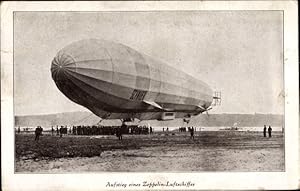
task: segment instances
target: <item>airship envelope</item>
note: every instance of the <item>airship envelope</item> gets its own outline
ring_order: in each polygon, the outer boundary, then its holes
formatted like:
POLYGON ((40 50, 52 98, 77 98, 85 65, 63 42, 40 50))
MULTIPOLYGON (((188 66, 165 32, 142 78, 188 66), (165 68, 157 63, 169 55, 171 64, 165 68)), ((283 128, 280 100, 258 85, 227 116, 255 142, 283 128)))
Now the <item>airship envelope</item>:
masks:
POLYGON ((59 51, 53 60, 51 66, 52 77, 57 87, 64 95, 74 102, 87 108, 97 115, 102 118, 111 119, 115 118, 122 119, 130 118, 149 119, 158 119, 162 120, 165 118, 182 118, 187 116, 196 115, 204 111, 211 105, 213 98, 213 93, 207 84, 187 74, 160 61, 156 60, 129 47, 118 43, 103 40, 93 39, 79 41, 72 43, 59 51))

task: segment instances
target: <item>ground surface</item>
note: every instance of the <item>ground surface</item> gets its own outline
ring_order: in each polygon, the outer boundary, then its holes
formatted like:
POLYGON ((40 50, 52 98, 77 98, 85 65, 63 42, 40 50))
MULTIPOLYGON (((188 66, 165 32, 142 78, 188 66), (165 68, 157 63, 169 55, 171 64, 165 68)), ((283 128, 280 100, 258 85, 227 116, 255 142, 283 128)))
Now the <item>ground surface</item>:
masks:
POLYGON ((264 138, 261 132, 224 131, 208 132, 196 132, 195 140, 191 140, 188 133, 156 133, 152 135, 125 135, 122 141, 117 140, 116 136, 73 136, 69 135, 62 137, 47 135, 41 136, 39 141, 35 143, 33 134, 17 134, 15 138, 16 144, 15 150, 16 154, 15 171, 23 173, 26 172, 41 173, 82 172, 99 172, 104 171, 127 172, 171 172, 210 171, 284 171, 284 140, 282 132, 274 132, 271 138, 264 138))

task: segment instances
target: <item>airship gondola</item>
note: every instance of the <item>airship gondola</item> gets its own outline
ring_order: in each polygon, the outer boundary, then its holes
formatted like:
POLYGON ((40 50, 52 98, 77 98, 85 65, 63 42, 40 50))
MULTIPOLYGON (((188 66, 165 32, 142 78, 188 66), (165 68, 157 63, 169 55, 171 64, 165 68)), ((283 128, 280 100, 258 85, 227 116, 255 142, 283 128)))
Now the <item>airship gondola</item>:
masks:
POLYGON ((87 108, 102 119, 131 119, 136 118, 142 120, 148 120, 152 119, 163 120, 168 120, 176 118, 187 118, 201 113, 210 109, 213 99, 213 92, 207 84, 186 73, 175 68, 161 61, 154 59, 131 48, 122 44, 109 41, 94 39, 88 39, 72 43, 59 51, 52 61, 51 68, 52 77, 59 90, 68 98, 74 102, 87 108))

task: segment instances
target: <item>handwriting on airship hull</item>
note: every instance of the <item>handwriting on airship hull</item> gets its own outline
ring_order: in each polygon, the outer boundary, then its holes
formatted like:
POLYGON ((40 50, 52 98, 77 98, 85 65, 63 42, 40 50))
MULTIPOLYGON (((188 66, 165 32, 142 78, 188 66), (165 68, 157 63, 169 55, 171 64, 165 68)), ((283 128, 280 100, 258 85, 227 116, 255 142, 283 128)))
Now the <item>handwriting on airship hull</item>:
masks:
POLYGON ((197 114, 203 111, 203 108, 209 107, 212 101, 212 90, 204 83, 183 72, 180 71, 160 61, 155 60, 124 45, 103 40, 89 39, 75 42, 67 46, 58 52, 52 63, 51 67, 52 77, 60 91, 70 99, 79 104, 86 107, 100 117, 115 118, 135 117, 145 119, 157 118, 157 113, 165 111, 176 112, 178 117, 187 114, 197 114))

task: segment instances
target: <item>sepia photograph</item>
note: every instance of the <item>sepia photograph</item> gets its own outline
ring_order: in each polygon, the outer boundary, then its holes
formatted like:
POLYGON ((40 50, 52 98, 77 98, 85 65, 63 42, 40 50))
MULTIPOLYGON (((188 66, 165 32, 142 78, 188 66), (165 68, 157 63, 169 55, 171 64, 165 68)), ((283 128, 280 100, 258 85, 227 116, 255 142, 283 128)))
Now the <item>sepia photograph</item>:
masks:
POLYGON ((215 8, 217 1, 189 2, 112 2, 7 3, 1 4, 1 43, 1 114, 2 154, 7 155, 0 160, 7 165, 1 170, 6 190, 162 190, 179 189, 184 190, 215 189, 273 189, 296 188, 299 181, 299 128, 299 89, 296 89, 298 72, 295 42, 298 38, 292 17, 297 12, 292 1, 288 3, 252 2, 222 2, 215 8))
POLYGON ((284 108, 283 65, 283 11, 147 11, 125 12, 14 12, 14 103, 15 125, 15 171, 25 173, 35 172, 42 173, 100 171, 148 172, 231 171, 285 171, 284 152, 284 108))

